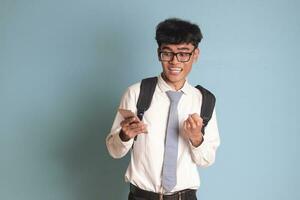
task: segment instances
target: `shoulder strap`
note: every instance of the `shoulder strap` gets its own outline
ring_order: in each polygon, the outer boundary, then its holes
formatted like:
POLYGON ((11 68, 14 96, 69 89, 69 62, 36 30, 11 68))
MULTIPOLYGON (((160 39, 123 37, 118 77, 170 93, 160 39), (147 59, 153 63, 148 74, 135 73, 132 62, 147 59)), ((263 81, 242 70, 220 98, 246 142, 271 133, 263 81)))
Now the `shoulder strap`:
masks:
POLYGON ((215 96, 208 90, 203 87, 199 85, 197 85, 196 88, 201 92, 202 96, 202 102, 200 115, 203 120, 203 124, 202 131, 203 135, 205 133, 204 129, 207 125, 212 116, 216 100, 215 96))
POLYGON ((149 108, 151 103, 154 92, 156 87, 157 81, 157 77, 151 77, 149 78, 143 79, 140 86, 140 93, 138 98, 137 107, 137 115, 141 121, 143 118, 144 112, 149 108))

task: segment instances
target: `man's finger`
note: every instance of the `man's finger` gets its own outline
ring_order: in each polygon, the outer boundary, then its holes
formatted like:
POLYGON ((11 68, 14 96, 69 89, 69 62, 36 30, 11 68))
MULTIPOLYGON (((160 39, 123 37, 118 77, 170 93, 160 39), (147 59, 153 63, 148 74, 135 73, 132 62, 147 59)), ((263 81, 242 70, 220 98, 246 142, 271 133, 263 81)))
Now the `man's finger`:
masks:
POLYGON ((135 128, 130 130, 136 135, 143 133, 145 133, 145 130, 143 128, 139 127, 135 128))
POLYGON ((191 125, 190 127, 189 123, 187 119, 186 122, 185 120, 183 125, 184 129, 184 133, 186 133, 186 136, 190 137, 189 136, 191 125))
POLYGON ((134 117, 130 117, 125 119, 121 122, 120 126, 121 125, 122 126, 127 126, 131 124, 132 123, 136 123, 139 121, 134 117))
POLYGON ((191 125, 188 119, 184 122, 186 122, 186 128, 187 130, 191 128, 191 125))
POLYGON ((129 125, 130 130, 136 133, 137 132, 146 132, 144 133, 148 132, 147 129, 147 125, 142 122, 138 123, 131 124, 130 127, 129 125))
POLYGON ((192 118, 197 125, 197 126, 201 126, 203 122, 203 119, 198 115, 200 114, 195 113, 191 115, 192 118))
POLYGON ((183 123, 183 127, 186 132, 187 129, 187 121, 184 121, 183 123))
POLYGON ((130 124, 129 125, 130 129, 134 129, 140 126, 139 125, 138 123, 132 123, 130 124))
POLYGON ((148 133, 147 125, 145 123, 143 126, 143 131, 144 133, 148 133))
POLYGON ((123 119, 125 120, 121 121, 120 125, 123 126, 128 126, 129 124, 129 119, 123 119))
POLYGON ((142 133, 148 133, 147 126, 146 124, 142 123, 140 125, 140 129, 142 133))
POLYGON ((189 122, 191 127, 194 128, 196 128, 196 123, 192 117, 190 116, 192 115, 189 115, 188 119, 188 123, 189 122))

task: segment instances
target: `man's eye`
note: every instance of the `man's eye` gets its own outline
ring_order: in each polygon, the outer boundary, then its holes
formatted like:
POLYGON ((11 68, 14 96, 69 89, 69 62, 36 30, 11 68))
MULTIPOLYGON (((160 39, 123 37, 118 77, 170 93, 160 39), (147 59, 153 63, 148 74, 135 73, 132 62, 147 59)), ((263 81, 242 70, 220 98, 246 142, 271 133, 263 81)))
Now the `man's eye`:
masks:
POLYGON ((187 53, 179 53, 177 54, 181 57, 186 57, 190 55, 187 53))
POLYGON ((174 54, 171 52, 162 52, 163 56, 172 56, 174 54))

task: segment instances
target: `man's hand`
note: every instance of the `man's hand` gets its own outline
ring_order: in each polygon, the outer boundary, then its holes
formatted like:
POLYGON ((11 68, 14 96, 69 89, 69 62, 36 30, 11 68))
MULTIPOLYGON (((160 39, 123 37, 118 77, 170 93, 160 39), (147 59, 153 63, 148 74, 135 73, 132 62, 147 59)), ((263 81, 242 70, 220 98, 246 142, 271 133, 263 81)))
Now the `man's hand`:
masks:
POLYGON ((190 140, 193 146, 197 147, 201 145, 203 141, 203 134, 201 131, 203 124, 203 119, 196 113, 189 115, 189 117, 184 122, 183 127, 184 125, 184 133, 186 137, 190 140))
POLYGON ((122 128, 119 134, 122 141, 128 141, 132 138, 133 138, 137 135, 143 133, 147 133, 147 125, 145 124, 137 118, 135 117, 129 117, 122 121, 120 124, 122 128))

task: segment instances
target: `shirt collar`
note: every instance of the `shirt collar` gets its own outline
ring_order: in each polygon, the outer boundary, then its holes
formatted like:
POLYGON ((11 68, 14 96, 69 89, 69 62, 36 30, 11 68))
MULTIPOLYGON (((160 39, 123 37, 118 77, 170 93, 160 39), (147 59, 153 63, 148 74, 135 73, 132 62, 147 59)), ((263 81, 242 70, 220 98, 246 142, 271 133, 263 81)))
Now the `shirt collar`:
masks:
MULTIPOLYGON (((158 86, 163 93, 164 91, 164 93, 171 90, 171 91, 175 91, 175 89, 174 89, 169 85, 168 85, 162 77, 161 73, 158 77, 158 86)), ((179 91, 181 91, 185 94, 186 94, 190 93, 191 89, 192 86, 189 84, 187 80, 186 80, 183 86, 179 91)))

